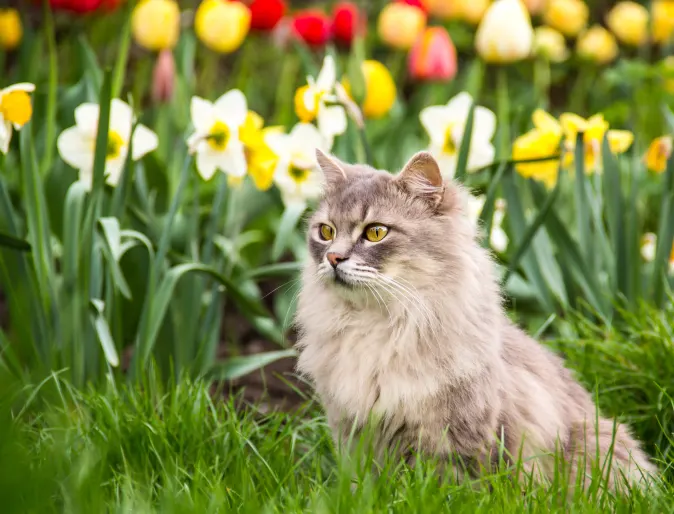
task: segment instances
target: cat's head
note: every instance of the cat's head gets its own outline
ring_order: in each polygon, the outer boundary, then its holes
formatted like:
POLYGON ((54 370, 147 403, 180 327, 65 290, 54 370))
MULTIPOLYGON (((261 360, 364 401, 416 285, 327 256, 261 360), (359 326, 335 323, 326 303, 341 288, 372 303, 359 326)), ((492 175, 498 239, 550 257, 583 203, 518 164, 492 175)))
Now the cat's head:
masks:
POLYGON ((366 166, 346 164, 318 150, 317 159, 325 179, 324 197, 309 223, 307 239, 311 258, 310 267, 320 281, 349 294, 359 291, 390 290, 405 295, 405 289, 437 286, 437 279, 459 272, 455 262, 467 245, 473 245, 474 229, 463 213, 463 190, 451 181, 443 181, 437 162, 428 152, 421 152, 412 157, 400 173, 396 175, 366 166))

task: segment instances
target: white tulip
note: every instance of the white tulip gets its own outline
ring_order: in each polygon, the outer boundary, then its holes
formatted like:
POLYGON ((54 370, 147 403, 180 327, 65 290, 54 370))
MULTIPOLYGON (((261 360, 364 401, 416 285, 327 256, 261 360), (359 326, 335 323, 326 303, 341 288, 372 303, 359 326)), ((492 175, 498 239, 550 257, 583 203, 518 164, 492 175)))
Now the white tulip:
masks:
MULTIPOLYGON (((62 159, 71 166, 79 170, 79 179, 89 190, 92 186, 94 158, 100 110, 99 105, 94 103, 84 103, 77 107, 74 113, 76 125, 65 130, 61 133, 57 141, 57 148, 62 159)), ((104 173, 106 182, 111 185, 117 185, 122 173, 128 152, 134 120, 133 112, 130 106, 121 100, 112 98, 111 105, 107 149, 104 173)), ((155 133, 143 125, 137 125, 133 137, 132 160, 136 161, 157 148, 158 144, 158 139, 155 133)))
POLYGON ((13 129, 20 130, 24 124, 28 122, 32 115, 32 107, 29 93, 32 93, 35 89, 35 85, 30 83, 19 83, 0 90, 0 150, 4 155, 8 152, 13 132, 13 129))
POLYGON ((526 8, 520 0, 496 0, 488 9, 479 25, 476 35, 475 44, 477 52, 485 61, 495 63, 508 63, 528 58, 531 54, 534 36, 529 14, 526 8))

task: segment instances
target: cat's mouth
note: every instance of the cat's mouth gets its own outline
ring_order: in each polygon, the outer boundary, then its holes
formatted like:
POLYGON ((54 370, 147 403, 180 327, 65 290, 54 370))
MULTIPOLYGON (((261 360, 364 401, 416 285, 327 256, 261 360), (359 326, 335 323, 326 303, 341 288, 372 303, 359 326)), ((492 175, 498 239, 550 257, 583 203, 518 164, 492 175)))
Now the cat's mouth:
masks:
POLYGON ((333 277, 335 283, 345 287, 351 288, 354 284, 348 273, 346 273, 338 268, 334 270, 333 277))

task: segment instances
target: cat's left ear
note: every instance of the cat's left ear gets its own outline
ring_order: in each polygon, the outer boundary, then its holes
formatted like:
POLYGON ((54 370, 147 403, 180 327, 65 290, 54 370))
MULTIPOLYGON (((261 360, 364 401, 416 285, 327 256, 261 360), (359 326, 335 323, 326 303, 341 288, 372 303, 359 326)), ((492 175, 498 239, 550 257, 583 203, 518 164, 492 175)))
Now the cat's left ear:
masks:
POLYGON ((336 186, 347 179, 347 174, 344 165, 334 157, 328 155, 318 148, 316 150, 316 159, 323 174, 327 185, 330 188, 336 186))
POLYGON ((437 162, 433 156, 427 152, 423 151, 416 154, 411 158, 397 177, 396 181, 410 193, 416 196, 422 197, 431 203, 433 207, 437 207, 442 202, 445 188, 440 170, 437 162))

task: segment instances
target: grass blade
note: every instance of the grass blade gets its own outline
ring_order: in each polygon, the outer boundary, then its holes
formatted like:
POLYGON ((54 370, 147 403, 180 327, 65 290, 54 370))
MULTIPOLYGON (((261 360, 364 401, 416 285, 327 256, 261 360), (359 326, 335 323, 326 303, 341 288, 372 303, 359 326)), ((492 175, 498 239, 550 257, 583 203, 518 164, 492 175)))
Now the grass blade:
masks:
POLYGON ((292 203, 287 206, 280 221, 272 249, 272 260, 277 261, 282 255, 286 247, 291 235, 298 224, 306 208, 306 205, 302 203, 292 203))
POLYGON ((590 265, 590 251, 593 247, 591 238, 589 208, 589 201, 586 186, 587 178, 585 172, 585 148, 584 144, 583 133, 579 132, 576 138, 576 142, 574 159, 575 173, 575 197, 578 234, 580 244, 580 248, 586 263, 590 265))
POLYGON ((283 350, 267 352, 250 355, 232 357, 223 362, 215 364, 208 374, 210 379, 215 380, 232 380, 243 376, 260 369, 268 365, 281 359, 296 357, 297 353, 294 349, 283 350))

